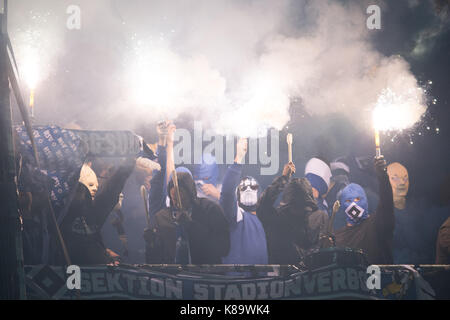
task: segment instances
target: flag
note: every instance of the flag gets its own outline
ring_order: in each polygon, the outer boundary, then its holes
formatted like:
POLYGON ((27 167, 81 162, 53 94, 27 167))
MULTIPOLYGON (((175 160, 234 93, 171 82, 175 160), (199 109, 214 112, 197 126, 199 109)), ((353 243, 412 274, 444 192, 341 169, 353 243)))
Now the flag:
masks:
POLYGON ((58 222, 62 222, 61 212, 67 202, 71 192, 77 184, 79 179, 80 170, 85 160, 87 154, 87 150, 79 136, 71 130, 67 130, 53 125, 51 126, 37 126, 33 127, 33 134, 40 163, 40 168, 37 167, 30 139, 24 126, 15 126, 15 130, 17 134, 16 149, 22 159, 22 169, 19 178, 19 189, 40 190, 45 186, 41 184, 47 182, 48 190, 54 211, 58 222))

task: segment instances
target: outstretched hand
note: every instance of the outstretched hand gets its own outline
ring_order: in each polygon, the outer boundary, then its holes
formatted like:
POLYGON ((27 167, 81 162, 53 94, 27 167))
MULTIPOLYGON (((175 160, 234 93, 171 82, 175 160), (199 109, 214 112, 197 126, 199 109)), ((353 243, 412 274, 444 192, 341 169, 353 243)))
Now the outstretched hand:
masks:
POLYGON ((210 184, 203 184, 201 187, 201 188, 205 195, 212 197, 218 200, 220 200, 220 192, 214 185, 210 184))
POLYGON ((116 266, 120 264, 121 257, 116 253, 110 249, 106 248, 106 255, 110 258, 111 262, 110 265, 112 265, 116 266))
POLYGON ((168 134, 167 135, 167 142, 173 144, 174 140, 174 134, 176 130, 176 126, 173 122, 169 122, 167 129, 168 134))
POLYGON ((166 145, 166 142, 173 142, 173 134, 176 129, 176 127, 173 123, 172 121, 162 121, 157 124, 157 128, 156 129, 158 134, 159 142, 160 145, 166 145))
POLYGON ((159 143, 160 145, 165 146, 167 139, 168 132, 167 128, 169 123, 169 121, 162 121, 158 123, 156 129, 158 135, 159 143))
POLYGON ((375 157, 374 160, 374 164, 376 175, 379 177, 383 177, 386 173, 387 171, 386 166, 386 162, 383 155, 379 157, 375 157))
POLYGON ((336 200, 334 204, 333 203, 333 207, 332 212, 336 213, 338 212, 340 208, 340 204, 339 200, 336 200))
POLYGON ((241 163, 243 159, 244 159, 247 152, 248 146, 247 138, 240 138, 237 143, 236 149, 236 153, 235 162, 237 163, 241 163))
POLYGON ((289 177, 296 172, 296 170, 295 166, 293 162, 289 162, 284 166, 282 175, 285 176, 289 177))

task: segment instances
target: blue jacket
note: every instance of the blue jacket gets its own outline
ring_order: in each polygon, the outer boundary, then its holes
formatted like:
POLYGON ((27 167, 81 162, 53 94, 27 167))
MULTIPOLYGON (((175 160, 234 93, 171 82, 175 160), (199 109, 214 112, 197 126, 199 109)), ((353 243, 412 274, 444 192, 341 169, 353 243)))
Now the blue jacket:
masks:
POLYGON ((266 238, 265 232, 262 223, 256 215, 245 211, 237 205, 236 189, 240 181, 242 168, 241 164, 235 163, 228 167, 222 186, 220 202, 230 226, 230 250, 228 255, 221 260, 225 264, 268 264, 268 256, 266 238))

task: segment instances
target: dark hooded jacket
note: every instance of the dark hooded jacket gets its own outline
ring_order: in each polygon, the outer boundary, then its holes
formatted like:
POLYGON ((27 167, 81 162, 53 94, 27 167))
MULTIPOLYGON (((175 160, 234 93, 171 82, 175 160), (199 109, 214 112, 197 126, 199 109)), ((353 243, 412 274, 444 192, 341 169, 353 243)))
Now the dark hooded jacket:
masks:
POLYGON ((306 178, 288 180, 287 176, 282 176, 275 179, 271 185, 263 192, 258 203, 257 214, 263 225, 266 233, 269 257, 269 264, 297 264, 303 256, 306 250, 313 248, 318 242, 320 233, 326 233, 326 228, 328 221, 328 215, 324 212, 318 209, 312 193, 312 188, 309 182, 306 178), (282 201, 278 208, 274 208, 275 201, 284 189, 282 201))
MULTIPOLYGON (((119 200, 119 195, 127 179, 134 167, 134 162, 120 167, 116 171, 101 188, 93 201, 87 187, 79 183, 75 194, 67 213, 62 222, 60 228, 64 240, 72 263, 80 265, 89 265, 110 263, 111 261, 107 254, 101 235, 101 229, 107 218, 119 200)), ((63 257, 59 256, 57 259, 60 263, 64 263, 63 257)))
MULTIPOLYGON (((189 241, 191 259, 193 264, 220 264, 222 257, 227 255, 229 251, 229 228, 222 209, 217 203, 205 198, 198 198, 194 181, 190 174, 183 172, 177 173, 179 189, 185 191, 189 194, 191 202, 191 221, 186 221, 184 225, 189 241)), ((148 263, 159 264, 172 264, 175 262, 176 248, 176 225, 172 213, 173 205, 169 208, 165 208, 159 211, 155 217, 155 244, 148 255, 149 259, 148 263)), ((171 180, 168 186, 168 194, 173 187, 173 181, 171 180)))
POLYGON ((436 264, 446 264, 446 265, 450 264, 450 217, 449 217, 440 228, 438 235, 436 247, 436 264))
POLYGON ((341 247, 347 247, 355 249, 361 249, 366 253, 369 264, 393 264, 393 239, 395 223, 392 190, 387 173, 385 171, 379 178, 379 191, 380 199, 376 211, 359 224, 352 226, 346 226, 336 232, 336 246, 341 247))

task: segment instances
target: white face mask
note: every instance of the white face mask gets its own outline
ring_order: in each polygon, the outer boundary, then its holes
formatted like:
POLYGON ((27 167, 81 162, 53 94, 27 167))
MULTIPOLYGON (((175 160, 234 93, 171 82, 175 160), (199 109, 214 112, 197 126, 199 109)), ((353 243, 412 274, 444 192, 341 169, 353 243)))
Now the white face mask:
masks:
POLYGON ((95 173, 89 166, 85 165, 83 165, 83 166, 80 173, 80 177, 79 181, 85 185, 88 188, 92 198, 93 200, 98 190, 98 182, 97 177, 95 173))
POLYGON ((247 177, 242 180, 241 181, 238 187, 239 197, 239 204, 247 207, 251 207, 256 205, 258 200, 258 190, 259 186, 257 182, 254 178, 250 177, 247 177))
POLYGON ((256 205, 256 204, 258 200, 257 190, 253 190, 249 188, 247 190, 243 191, 240 192, 240 203, 246 206, 251 206, 256 205))

